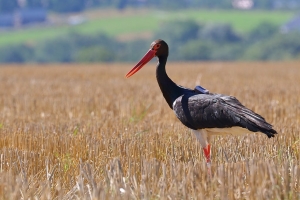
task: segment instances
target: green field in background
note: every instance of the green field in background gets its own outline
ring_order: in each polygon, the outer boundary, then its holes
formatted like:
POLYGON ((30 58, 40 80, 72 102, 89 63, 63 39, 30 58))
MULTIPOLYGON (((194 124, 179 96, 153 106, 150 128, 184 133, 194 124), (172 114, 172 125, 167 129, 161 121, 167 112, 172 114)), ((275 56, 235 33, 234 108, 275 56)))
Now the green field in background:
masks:
POLYGON ((88 21, 80 25, 74 26, 65 25, 63 26, 35 27, 12 31, 4 31, 0 32, 0 46, 25 42, 32 43, 62 35, 70 31, 88 34, 93 34, 101 32, 105 33, 111 36, 119 36, 123 34, 133 33, 152 32, 156 31, 159 27, 160 23, 170 20, 191 19, 204 23, 228 23, 232 25, 234 29, 240 32, 249 32, 259 24, 262 22, 269 22, 279 26, 293 17, 294 13, 291 11, 251 11, 229 10, 188 10, 166 11, 158 11, 150 10, 142 13, 122 16, 123 15, 110 15, 106 17, 96 18, 88 21))

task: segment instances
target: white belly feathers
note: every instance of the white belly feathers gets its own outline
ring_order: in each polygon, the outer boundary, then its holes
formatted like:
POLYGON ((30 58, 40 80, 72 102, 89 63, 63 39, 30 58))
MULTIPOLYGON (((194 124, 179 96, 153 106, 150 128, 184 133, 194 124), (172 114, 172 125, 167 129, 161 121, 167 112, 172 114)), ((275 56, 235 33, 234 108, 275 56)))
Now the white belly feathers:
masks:
POLYGON ((210 128, 204 129, 209 133, 206 133, 210 136, 211 135, 227 135, 240 136, 252 133, 255 133, 253 132, 252 132, 247 129, 240 127, 232 127, 230 128, 210 128))

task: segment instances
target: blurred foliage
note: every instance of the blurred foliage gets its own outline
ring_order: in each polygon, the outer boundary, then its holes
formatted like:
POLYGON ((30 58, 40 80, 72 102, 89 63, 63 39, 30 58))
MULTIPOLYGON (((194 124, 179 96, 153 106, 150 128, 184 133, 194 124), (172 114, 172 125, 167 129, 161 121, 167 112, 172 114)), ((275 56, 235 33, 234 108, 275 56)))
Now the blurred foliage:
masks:
POLYGON ((79 50, 76 54, 75 61, 78 62, 110 62, 115 60, 114 52, 110 49, 106 48, 102 46, 98 47, 95 46, 86 48, 79 50))
POLYGON ((39 62, 69 62, 73 61, 72 55, 73 55, 75 49, 74 48, 75 44, 73 43, 72 42, 72 38, 64 37, 60 37, 62 38, 59 38, 44 42, 36 46, 35 51, 34 61, 39 62))
POLYGON ((183 48, 179 48, 179 59, 182 60, 189 60, 193 61, 198 60, 211 60, 211 55, 214 48, 214 44, 210 42, 198 40, 191 40, 186 43, 186 44, 181 47, 183 48))
POLYGON ((129 61, 137 61, 147 50, 152 40, 159 38, 163 39, 169 44, 170 54, 170 60, 189 60, 193 61, 198 60, 288 60, 300 58, 300 32, 281 33, 279 29, 275 26, 264 22, 247 34, 243 34, 237 33, 229 24, 199 24, 194 21, 189 20, 181 21, 171 21, 163 23, 152 39, 146 40, 139 39, 134 41, 122 42, 101 33, 94 35, 85 35, 74 32, 70 32, 65 35, 40 43, 13 45, 2 47, 0 49, 0 62, 4 63, 45 62, 111 62, 116 61, 120 62, 129 61))
POLYGON ((200 37, 205 40, 211 40, 219 43, 230 42, 237 42, 241 40, 241 39, 237 33, 235 33, 231 26, 227 24, 211 24, 213 25, 208 25, 204 27, 204 28, 200 33, 200 37))
POLYGON ((263 40, 258 41, 249 46, 246 50, 244 54, 242 59, 253 60, 284 60, 299 59, 300 51, 300 43, 299 39, 300 33, 298 32, 291 32, 293 33, 285 34, 278 34, 278 33, 271 37, 263 40))
POLYGON ((33 60, 34 53, 34 49, 31 47, 27 45, 23 44, 19 45, 11 45, 1 48, 0 49, 0 62, 5 63, 23 63, 33 60))
POLYGON ((270 23, 264 22, 260 23, 255 29, 251 31, 248 37, 249 42, 256 41, 269 38, 271 37, 278 32, 278 28, 274 25, 270 23))
MULTIPOLYGON (((184 34, 188 29, 184 26, 179 26, 179 23, 172 22, 168 24, 171 28, 163 25, 158 33, 154 36, 158 39, 160 34, 170 45, 171 53, 170 59, 175 60, 274 60, 299 59, 300 49, 300 41, 296 39, 300 37, 300 32, 280 33, 280 30, 276 26, 264 22, 248 34, 244 34, 242 35, 234 31, 230 25, 226 24, 213 24, 199 25, 196 29, 195 24, 191 25, 194 34, 184 34), (185 36, 181 43, 177 34, 178 32, 185 36)), ((192 24, 189 20, 185 24, 192 24)))
POLYGON ((173 45, 176 45, 187 42, 188 40, 195 39, 198 37, 198 33, 201 28, 195 21, 191 20, 183 20, 179 21, 167 21, 161 24, 159 30, 154 34, 154 38, 168 38, 168 40, 172 41, 173 45))

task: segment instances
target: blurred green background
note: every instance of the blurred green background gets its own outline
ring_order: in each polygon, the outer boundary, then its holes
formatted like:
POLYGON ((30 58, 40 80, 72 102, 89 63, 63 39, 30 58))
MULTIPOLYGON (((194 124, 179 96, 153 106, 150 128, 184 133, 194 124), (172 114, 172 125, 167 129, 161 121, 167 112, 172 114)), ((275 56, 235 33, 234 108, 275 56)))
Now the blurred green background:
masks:
POLYGON ((247 60, 293 60, 300 59, 300 0, 185 0, 179 1, 163 0, 31 0, 0 0, 0 63, 7 63, 92 62, 118 62, 137 61, 147 50, 152 41, 159 38, 164 39, 170 46, 170 60, 188 60, 192 61, 201 60, 218 60, 222 61, 247 60))

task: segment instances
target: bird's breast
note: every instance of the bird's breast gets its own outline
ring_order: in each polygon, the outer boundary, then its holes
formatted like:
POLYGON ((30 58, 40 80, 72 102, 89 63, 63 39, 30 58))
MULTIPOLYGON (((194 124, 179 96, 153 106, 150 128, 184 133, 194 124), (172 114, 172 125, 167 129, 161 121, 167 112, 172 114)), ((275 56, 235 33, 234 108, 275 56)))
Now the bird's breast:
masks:
MULTIPOLYGON (((205 128, 206 124, 205 120, 203 118, 203 113, 204 113, 202 109, 205 107, 205 102, 201 101, 193 101, 191 100, 193 95, 188 95, 184 94, 176 99, 173 103, 172 107, 175 114, 180 121, 186 126, 191 129, 196 130, 200 128, 205 128)), ((201 96, 197 95, 199 98, 203 98, 201 96)))

